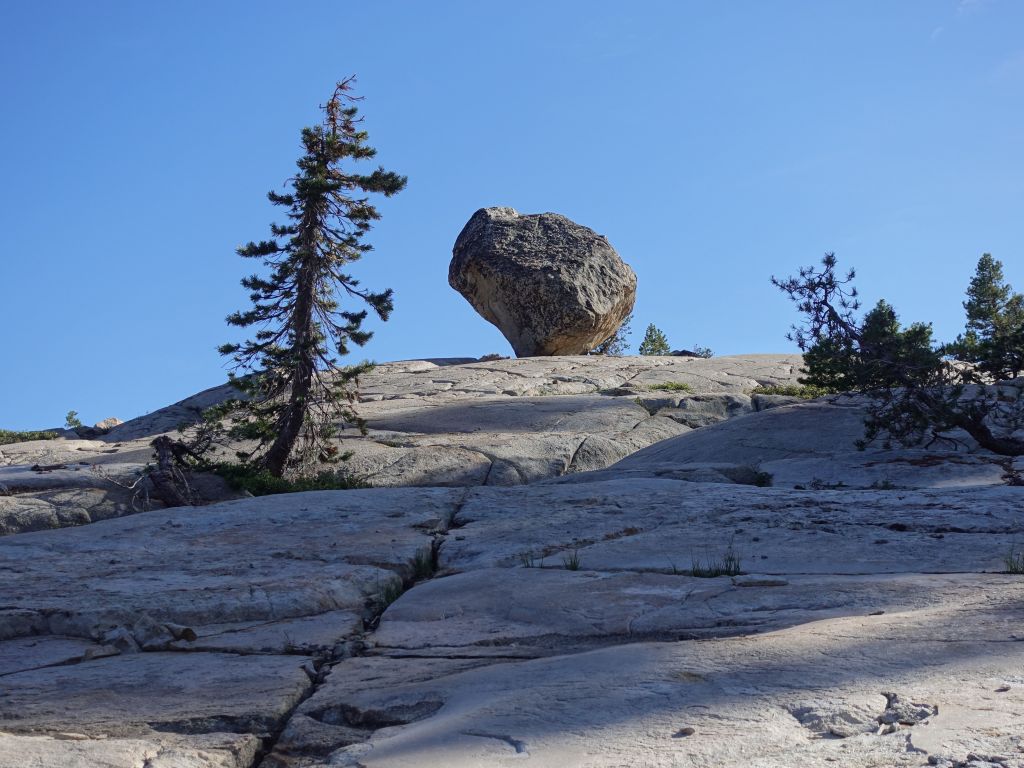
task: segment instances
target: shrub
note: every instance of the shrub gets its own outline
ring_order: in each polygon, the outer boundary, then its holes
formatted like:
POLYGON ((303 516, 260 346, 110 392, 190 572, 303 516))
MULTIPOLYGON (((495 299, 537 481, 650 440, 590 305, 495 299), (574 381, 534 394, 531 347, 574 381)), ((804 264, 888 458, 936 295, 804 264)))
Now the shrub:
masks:
POLYGON ((0 429, 0 445, 4 445, 37 440, 48 440, 58 438, 58 433, 54 431, 13 431, 0 429))
POLYGON ((264 469, 258 469, 249 465, 220 462, 209 465, 208 470, 224 478, 233 489, 246 491, 256 496, 308 491, 327 490, 345 490, 371 487, 364 481, 341 471, 324 471, 311 476, 288 478, 281 478, 264 469))
POLYGON ((650 389, 654 390, 691 393, 694 391, 692 386, 684 382, 671 381, 655 384, 650 386, 650 389))
POLYGON ((71 430, 79 428, 83 426, 82 422, 78 417, 77 411, 73 410, 69 410, 66 416, 65 424, 65 428, 71 430))
POLYGON ((751 390, 750 394, 790 396, 798 397, 802 399, 812 399, 824 396, 831 393, 828 389, 813 385, 760 385, 751 390))

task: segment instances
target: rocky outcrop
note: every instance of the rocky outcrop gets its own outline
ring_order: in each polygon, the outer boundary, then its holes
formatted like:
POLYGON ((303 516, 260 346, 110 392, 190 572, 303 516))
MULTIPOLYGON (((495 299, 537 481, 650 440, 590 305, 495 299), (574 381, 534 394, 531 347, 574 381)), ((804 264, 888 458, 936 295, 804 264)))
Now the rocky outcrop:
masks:
POLYGON ((523 215, 511 208, 497 207, 477 210, 456 239, 449 271, 449 284, 463 295, 484 318, 499 328, 519 357, 584 354, 614 334, 632 309, 636 292, 636 276, 603 236, 556 213, 523 215))
POLYGON ((625 765, 822 766, 921 768, 931 765, 1021 768, 1024 648, 1020 601, 1022 579, 1006 556, 1024 540, 1024 488, 972 465, 993 458, 982 452, 857 452, 852 443, 861 433, 857 402, 825 401, 780 407, 687 432, 604 470, 510 488, 393 488, 296 494, 145 513, 74 528, 0 538, 0 768, 86 766, 234 768, 472 768, 523 761, 544 768, 612 768, 625 765), (809 474, 858 463, 890 482, 808 483, 809 474), (785 482, 750 484, 765 466, 776 467, 785 482))
MULTIPOLYGON (((433 485, 438 486, 517 485, 606 467, 648 445, 752 410, 759 395, 745 395, 759 384, 794 384, 800 357, 796 355, 750 355, 704 359, 637 357, 552 357, 510 360, 421 360, 381 364, 361 379, 358 409, 370 426, 366 436, 353 429, 340 431, 339 450, 352 454, 344 470, 375 486, 433 485)), ((59 439, 0 446, 0 535, 92 522, 161 506, 141 478, 153 455, 152 438, 165 433, 176 439, 178 425, 196 422, 203 410, 233 395, 224 385, 116 426, 95 440, 59 439)), ((235 497, 222 481, 210 475, 193 477, 194 490, 208 502, 235 497)))

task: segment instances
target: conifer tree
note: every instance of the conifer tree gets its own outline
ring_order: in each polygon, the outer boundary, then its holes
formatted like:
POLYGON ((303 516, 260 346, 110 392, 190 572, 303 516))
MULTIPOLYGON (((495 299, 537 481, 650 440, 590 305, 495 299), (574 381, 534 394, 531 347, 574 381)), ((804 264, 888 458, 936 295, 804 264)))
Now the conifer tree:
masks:
POLYGON ((671 351, 665 334, 653 324, 649 324, 646 330, 644 338, 639 347, 639 351, 640 355, 670 355, 671 351))
POLYGON ((862 319, 855 334, 835 334, 818 338, 805 351, 806 376, 800 379, 800 383, 830 392, 873 391, 889 386, 893 380, 893 366, 898 365, 909 377, 914 371, 930 372, 941 364, 941 353, 934 348, 931 325, 916 322, 904 330, 893 307, 882 298, 862 319))
POLYGON ((967 298, 963 304, 967 319, 965 332, 946 348, 945 352, 965 361, 975 363, 980 371, 995 380, 1015 377, 1024 371, 1024 296, 1014 292, 1003 276, 1003 264, 986 253, 981 256, 967 290, 967 298))
POLYGON ((955 430, 963 430, 981 447, 1003 456, 1024 456, 1024 441, 1016 436, 1024 424, 1024 396, 1009 398, 996 387, 966 387, 978 379, 972 371, 945 358, 942 349, 932 348, 931 325, 918 322, 903 330, 892 307, 882 301, 860 321, 855 314, 860 305, 853 283, 853 269, 843 277, 836 276, 837 260, 831 252, 824 257, 821 268, 801 267, 798 276, 784 279, 772 278, 772 282, 795 302, 805 319, 786 336, 802 349, 808 376, 801 382, 825 387, 833 391, 856 392, 868 396, 864 441, 859 442, 862 447, 879 437, 911 445, 941 441, 958 442, 955 430))
POLYGON ((252 308, 228 316, 229 325, 257 328, 252 338, 240 344, 224 344, 219 351, 233 360, 235 371, 252 372, 247 376, 232 375, 232 382, 248 396, 239 406, 231 436, 257 440, 257 448, 241 457, 279 477, 310 462, 336 460, 338 451, 330 442, 338 418, 361 424, 350 406, 355 399, 349 386, 367 365, 341 369, 336 359, 348 353, 351 345, 363 346, 373 335, 362 328, 368 309, 341 308, 340 301, 353 299, 368 306, 384 321, 393 309, 391 289, 376 293, 365 289, 345 270, 373 248, 363 239, 380 214, 368 200, 371 192, 390 197, 405 188, 407 178, 380 167, 365 175, 342 166, 345 161, 371 160, 377 152, 366 144, 368 133, 361 129, 352 77, 339 82, 324 109, 323 123, 301 130, 303 153, 284 193, 270 191, 268 200, 286 210, 287 223, 271 225, 271 239, 246 244, 236 251, 242 257, 261 260, 270 269, 267 277, 254 274, 241 280, 250 293, 252 308))

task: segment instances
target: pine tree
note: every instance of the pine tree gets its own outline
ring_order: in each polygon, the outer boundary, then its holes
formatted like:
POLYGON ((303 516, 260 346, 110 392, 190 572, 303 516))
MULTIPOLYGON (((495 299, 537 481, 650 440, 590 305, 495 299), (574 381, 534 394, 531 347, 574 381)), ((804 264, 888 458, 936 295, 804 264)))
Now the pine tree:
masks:
POLYGON ((804 357, 806 376, 799 382, 830 392, 875 391, 892 385, 895 365, 908 377, 915 371, 928 372, 933 370, 941 363, 941 353, 934 348, 931 325, 916 322, 904 330, 894 309, 883 299, 871 310, 865 314, 855 336, 851 334, 836 334, 820 337, 807 348, 804 357))
POLYGON ((808 377, 801 382, 867 395, 868 401, 863 446, 877 438, 914 445, 942 440, 957 442, 954 430, 963 430, 983 448, 1004 456, 1024 456, 1024 441, 1014 435, 1024 424, 1024 397, 1009 398, 997 388, 973 388, 967 396, 966 386, 977 379, 971 371, 945 358, 942 350, 932 346, 930 325, 918 322, 903 330, 893 308, 882 301, 859 322, 855 314, 860 305, 856 290, 852 287, 853 269, 843 278, 836 276, 836 256, 827 253, 820 268, 802 267, 798 276, 771 280, 796 303, 805 320, 786 335, 804 351, 808 377))
POLYGON ((272 239, 248 243, 237 250, 242 257, 262 260, 270 271, 268 276, 252 275, 241 280, 250 293, 252 308, 228 316, 229 325, 258 328, 251 339, 240 344, 224 344, 219 351, 233 360, 235 371, 252 372, 247 376, 232 375, 232 382, 249 397, 240 406, 231 435, 258 440, 256 449, 240 456, 277 477, 312 462, 337 459, 337 449, 330 442, 338 418, 361 424, 351 408, 354 397, 349 385, 368 365, 341 369, 336 359, 349 353, 349 345, 363 346, 373 335, 361 327, 368 310, 340 309, 339 299, 359 299, 385 321, 393 308, 392 291, 372 292, 361 288, 358 281, 346 273, 346 267, 373 249, 363 238, 380 215, 367 196, 374 192, 389 197, 404 189, 407 179, 381 167, 366 175, 343 169, 342 162, 373 159, 377 151, 366 144, 368 133, 361 129, 352 77, 338 83, 324 110, 323 123, 302 129, 303 154, 297 162, 298 170, 284 193, 269 192, 269 201, 287 210, 287 224, 271 224, 272 239))
POLYGON ((653 324, 648 325, 644 338, 639 347, 639 351, 640 355, 670 355, 671 351, 665 334, 653 324))
POLYGON ((967 290, 967 299, 962 303, 967 317, 965 332, 946 348, 946 352, 968 362, 975 363, 981 372, 996 380, 1016 377, 1024 368, 1024 296, 1013 292, 1011 286, 1005 281, 1002 263, 986 253, 981 256, 967 290))

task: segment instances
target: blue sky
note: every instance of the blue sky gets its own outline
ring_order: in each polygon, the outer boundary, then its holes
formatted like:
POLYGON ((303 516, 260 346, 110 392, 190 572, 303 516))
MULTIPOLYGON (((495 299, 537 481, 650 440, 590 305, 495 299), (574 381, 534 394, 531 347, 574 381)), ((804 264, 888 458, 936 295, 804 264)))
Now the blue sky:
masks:
POLYGON ((57 425, 72 408, 86 421, 138 415, 225 380, 216 345, 237 338, 223 317, 247 302, 238 280, 252 267, 233 253, 239 243, 263 237, 280 214, 265 200, 292 172, 302 126, 314 122, 336 79, 357 73, 367 128, 381 164, 410 177, 407 191, 379 205, 383 218, 370 236, 376 250, 352 269, 366 287, 395 289, 396 312, 358 357, 376 360, 511 353, 503 337, 446 284, 452 243, 477 208, 505 204, 524 212, 557 211, 606 235, 639 276, 633 349, 648 322, 660 326, 674 347, 709 346, 718 354, 792 351, 784 336, 796 313, 769 281, 835 250, 842 265, 855 265, 865 300, 889 299, 905 321, 931 320, 941 340, 962 330, 962 296, 979 254, 987 250, 1003 261, 1009 281, 1024 291, 1024 4, 1007 0, 608 2, 597 0, 496 3, 443 0, 432 2, 93 2, 0 4, 0 67, 4 105, 0 128, 0 211, 2 215, 0 428, 30 428, 57 425))

